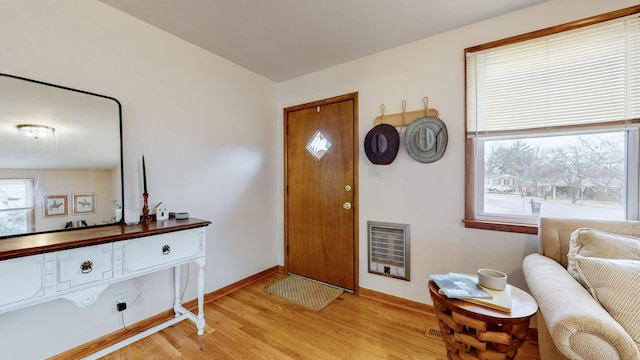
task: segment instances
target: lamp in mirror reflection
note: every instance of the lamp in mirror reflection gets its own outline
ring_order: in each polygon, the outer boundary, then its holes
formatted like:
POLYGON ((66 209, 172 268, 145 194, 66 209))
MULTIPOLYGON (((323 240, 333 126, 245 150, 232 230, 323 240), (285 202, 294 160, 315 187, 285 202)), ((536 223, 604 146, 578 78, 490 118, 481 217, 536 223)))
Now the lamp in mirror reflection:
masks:
POLYGON ((26 124, 21 124, 16 126, 19 132, 24 135, 36 139, 49 137, 54 135, 55 128, 42 125, 26 124))

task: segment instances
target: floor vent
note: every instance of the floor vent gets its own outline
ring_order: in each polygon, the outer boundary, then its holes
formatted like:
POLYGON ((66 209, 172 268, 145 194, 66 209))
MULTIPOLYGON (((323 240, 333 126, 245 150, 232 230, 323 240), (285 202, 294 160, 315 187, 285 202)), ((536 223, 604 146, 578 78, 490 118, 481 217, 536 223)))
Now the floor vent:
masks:
POLYGON ((368 233, 369 259, 368 268, 370 273, 378 274, 405 280, 410 280, 410 264, 409 260, 410 238, 409 234, 410 226, 407 224, 397 224, 368 221, 368 233))
POLYGON ((427 336, 437 338, 442 338, 442 331, 431 327, 430 326, 425 334, 425 336, 427 336))

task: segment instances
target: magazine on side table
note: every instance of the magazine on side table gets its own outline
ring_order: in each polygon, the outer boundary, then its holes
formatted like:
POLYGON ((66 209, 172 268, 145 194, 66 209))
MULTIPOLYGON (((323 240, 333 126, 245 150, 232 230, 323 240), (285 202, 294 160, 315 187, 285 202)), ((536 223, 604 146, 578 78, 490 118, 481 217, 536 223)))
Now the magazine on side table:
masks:
POLYGON ((441 293, 445 295, 449 298, 457 298, 461 299, 466 298, 492 298, 492 296, 480 286, 470 277, 464 274, 451 273, 445 274, 431 275, 431 280, 433 280, 439 288, 441 293))
POLYGON ((477 284, 477 276, 454 273, 445 274, 431 275, 431 279, 439 286, 439 293, 451 298, 455 298, 494 309, 506 312, 510 312, 512 306, 511 285, 507 284, 505 289, 501 291, 484 288, 477 284))

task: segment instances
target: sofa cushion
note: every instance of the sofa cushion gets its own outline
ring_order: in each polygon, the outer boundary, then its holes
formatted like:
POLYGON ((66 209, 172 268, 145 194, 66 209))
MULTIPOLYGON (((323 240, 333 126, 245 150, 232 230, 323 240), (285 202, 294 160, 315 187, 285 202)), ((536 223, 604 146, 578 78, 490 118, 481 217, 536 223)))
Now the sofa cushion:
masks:
POLYGON ((572 260, 570 255, 574 254, 586 257, 593 257, 619 259, 640 260, 640 239, 634 237, 611 233, 588 228, 581 228, 574 231, 571 235, 569 245, 567 270, 577 281, 579 278, 575 268, 575 264, 572 260))
POLYGON ((593 257, 585 257, 573 254, 568 256, 574 261, 579 278, 579 282, 589 290, 592 295, 628 333, 640 348, 640 300, 640 261, 636 260, 614 259, 609 259, 593 257))

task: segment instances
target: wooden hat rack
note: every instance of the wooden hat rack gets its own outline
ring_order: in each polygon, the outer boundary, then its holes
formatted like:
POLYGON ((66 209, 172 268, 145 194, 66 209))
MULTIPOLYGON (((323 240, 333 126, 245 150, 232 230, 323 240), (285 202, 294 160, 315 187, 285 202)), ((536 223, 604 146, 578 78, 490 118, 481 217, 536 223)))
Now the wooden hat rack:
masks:
POLYGON ((381 123, 389 124, 395 127, 405 127, 407 126, 417 119, 428 116, 439 117, 439 113, 437 109, 432 108, 428 108, 428 97, 423 97, 424 109, 415 111, 406 112, 406 100, 402 100, 402 113, 397 113, 388 115, 384 114, 385 108, 384 104, 380 104, 381 114, 374 119, 374 125, 383 124, 381 123))

